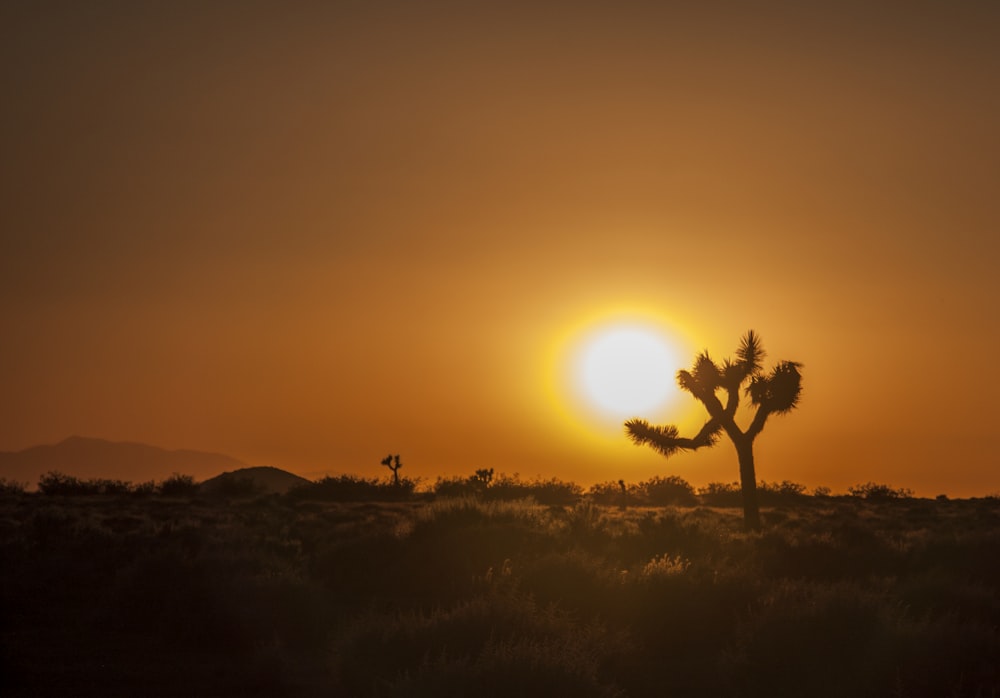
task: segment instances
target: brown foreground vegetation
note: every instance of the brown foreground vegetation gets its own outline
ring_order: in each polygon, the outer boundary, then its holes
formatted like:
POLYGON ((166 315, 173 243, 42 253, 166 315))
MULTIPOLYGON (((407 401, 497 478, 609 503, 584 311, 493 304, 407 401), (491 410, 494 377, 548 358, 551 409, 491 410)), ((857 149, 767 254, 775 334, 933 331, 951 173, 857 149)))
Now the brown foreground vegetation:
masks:
POLYGON ((562 504, 493 500, 469 496, 393 502, 342 502, 300 496, 144 497, 108 494, 80 497, 7 492, 0 500, 0 694, 14 696, 76 695, 485 696, 994 696, 1000 693, 1000 501, 794 496, 762 509, 763 533, 745 533, 738 509, 706 506, 630 506, 627 487, 618 503, 609 484, 603 506, 599 496, 562 504))

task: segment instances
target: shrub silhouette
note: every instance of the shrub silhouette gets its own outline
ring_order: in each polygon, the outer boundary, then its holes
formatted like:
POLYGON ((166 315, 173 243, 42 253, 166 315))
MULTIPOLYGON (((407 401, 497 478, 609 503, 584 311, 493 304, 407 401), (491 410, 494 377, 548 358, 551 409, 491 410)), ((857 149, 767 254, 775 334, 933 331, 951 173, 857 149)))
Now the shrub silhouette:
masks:
POLYGON ((711 506, 738 506, 741 500, 741 495, 740 484, 737 482, 729 483, 711 482, 698 489, 698 494, 704 504, 711 506))
POLYGON ((878 484, 873 482, 869 482, 864 484, 860 484, 847 488, 850 495, 870 500, 882 500, 908 498, 912 496, 912 490, 905 488, 894 488, 885 484, 878 484))
POLYGON ((368 479, 347 475, 334 477, 326 477, 316 482, 297 487, 287 492, 287 497, 292 500, 347 501, 396 501, 409 499, 413 495, 417 482, 408 478, 401 478, 394 482, 387 483, 374 478, 368 479))
POLYGON ((6 478, 0 478, 0 495, 19 495, 24 493, 26 489, 26 484, 18 481, 10 480, 6 478))
POLYGON ((183 475, 175 473, 165 480, 159 486, 159 494, 166 496, 174 496, 181 497, 192 496, 196 494, 198 490, 198 486, 193 477, 189 475, 183 475))
POLYGON ((715 363, 705 351, 699 354, 691 371, 681 370, 677 376, 680 387, 689 392, 705 406, 710 418, 694 438, 681 438, 676 425, 652 426, 644 419, 634 418, 624 423, 628 436, 636 444, 649 446, 668 457, 679 450, 694 450, 717 443, 720 432, 725 432, 736 448, 739 464, 745 526, 751 530, 760 530, 760 520, 753 450, 753 442, 763 429, 770 414, 785 414, 797 406, 801 391, 800 362, 780 361, 769 374, 763 373, 761 362, 765 356, 758 334, 751 330, 743 336, 735 361, 727 359, 720 365, 715 363), (757 409, 751 422, 744 431, 735 420, 742 390, 757 409), (717 394, 724 392, 725 406, 717 394))
POLYGON ((644 482, 639 483, 638 490, 648 503, 654 505, 671 505, 690 506, 698 503, 693 488, 686 480, 678 476, 669 476, 667 477, 654 477, 644 482))
POLYGON ((433 488, 434 495, 444 497, 473 497, 488 501, 506 501, 531 498, 540 504, 553 505, 567 505, 576 502, 582 494, 582 488, 574 482, 568 482, 553 478, 547 480, 537 479, 525 482, 518 474, 510 475, 502 473, 494 477, 493 469, 476 471, 475 475, 465 478, 438 478, 433 488))
POLYGON ((50 471, 41 476, 38 483, 38 488, 41 493, 45 495, 71 495, 94 494, 93 489, 86 483, 75 477, 67 475, 57 471, 50 471))

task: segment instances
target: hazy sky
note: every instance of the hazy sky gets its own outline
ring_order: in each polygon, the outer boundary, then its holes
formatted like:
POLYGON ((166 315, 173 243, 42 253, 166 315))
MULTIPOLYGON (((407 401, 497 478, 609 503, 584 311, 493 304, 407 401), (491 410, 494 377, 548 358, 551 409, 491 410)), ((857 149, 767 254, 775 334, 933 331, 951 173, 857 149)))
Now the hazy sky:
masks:
MULTIPOLYGON (((316 477, 324 472, 388 475, 377 463, 389 451, 402 454, 405 476, 468 474, 480 467, 589 482, 677 474, 696 484, 738 478, 731 445, 667 459, 627 443, 620 422, 589 417, 553 376, 590 323, 627 314, 657 322, 676 337, 684 368, 699 349, 730 356, 747 328, 759 330, 771 357, 805 363, 800 410, 771 421, 757 443, 758 478, 845 488, 869 480, 911 487, 920 495, 1000 493, 996 398, 1000 385, 997 259, 1000 246, 1000 4, 992 2, 685 3, 572 2, 14 2, 0 4, 0 450, 15 450, 76 434, 214 451, 316 477)), ((688 396, 647 419, 697 427, 703 416, 688 396)))

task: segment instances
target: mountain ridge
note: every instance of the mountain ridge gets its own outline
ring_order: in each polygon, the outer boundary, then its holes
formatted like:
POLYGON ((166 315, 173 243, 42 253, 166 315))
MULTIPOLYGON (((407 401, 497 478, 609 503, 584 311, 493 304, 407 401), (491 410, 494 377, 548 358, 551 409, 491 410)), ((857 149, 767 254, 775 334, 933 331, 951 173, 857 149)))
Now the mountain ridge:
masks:
POLYGON ((32 489, 45 472, 56 471, 79 478, 100 478, 124 480, 138 483, 153 480, 162 480, 175 473, 189 475, 200 481, 217 475, 222 472, 238 470, 249 467, 245 462, 224 454, 186 449, 168 449, 138 442, 126 441, 117 442, 104 439, 74 435, 53 444, 41 444, 18 451, 0 452, 0 477, 27 484, 32 489))

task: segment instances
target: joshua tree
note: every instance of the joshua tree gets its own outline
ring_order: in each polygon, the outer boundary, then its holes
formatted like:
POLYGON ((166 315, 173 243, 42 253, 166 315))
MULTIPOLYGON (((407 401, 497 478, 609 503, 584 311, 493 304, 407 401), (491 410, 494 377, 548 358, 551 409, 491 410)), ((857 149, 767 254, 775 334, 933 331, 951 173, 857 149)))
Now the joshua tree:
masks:
POLYGON ((381 462, 382 465, 387 467, 392 471, 393 477, 393 482, 394 486, 399 486, 399 479, 398 472, 402 465, 400 461, 400 457, 398 454, 394 456, 391 454, 385 457, 381 462))
POLYGON ((758 335, 751 329, 743 337, 735 361, 727 359, 720 365, 712 361, 707 352, 699 354, 691 371, 682 370, 677 373, 678 385, 704 404, 710 418, 693 438, 682 438, 676 426, 652 426, 645 420, 635 418, 624 423, 628 436, 637 445, 648 445, 668 457, 679 450, 691 450, 714 445, 723 430, 732 441, 738 454, 745 526, 751 530, 760 530, 753 451, 753 441, 762 430, 770 414, 785 414, 796 407, 801 393, 801 363, 781 360, 767 375, 762 370, 762 361, 765 355, 758 335), (735 418, 744 384, 744 392, 757 409, 749 425, 743 431, 736 423, 735 418), (725 400, 724 406, 719 394, 720 390, 725 400))
POLYGON ((482 486, 484 488, 488 488, 493 479, 494 473, 494 468, 484 469, 477 469, 471 479, 482 486))

